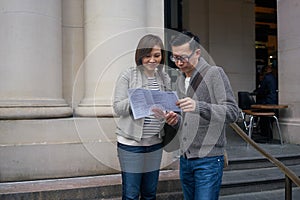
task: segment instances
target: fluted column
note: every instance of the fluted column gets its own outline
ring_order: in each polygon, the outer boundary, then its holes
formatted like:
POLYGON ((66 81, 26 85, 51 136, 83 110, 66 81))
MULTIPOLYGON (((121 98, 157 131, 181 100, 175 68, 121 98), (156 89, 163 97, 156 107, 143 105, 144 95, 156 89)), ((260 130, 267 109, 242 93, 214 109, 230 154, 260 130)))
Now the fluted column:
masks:
MULTIPOLYGON (((112 98, 114 86, 117 78, 121 71, 134 65, 134 52, 139 39, 146 31, 147 22, 146 1, 142 0, 126 0, 122 1, 114 0, 86 0, 84 3, 84 36, 85 48, 84 46, 85 58, 80 73, 84 73, 85 79, 85 96, 75 111, 78 116, 112 116, 112 98)), ((74 92, 76 95, 76 86, 74 92)))
POLYGON ((0 33, 0 56, 1 60, 0 65, 0 119, 6 119, 48 118, 69 116, 73 113, 62 97, 62 39, 61 16, 61 0, 42 1, 38 0, 2 0, 0 3, 0 22, 1 26, 0 33))
POLYGON ((70 106, 76 107, 83 97, 84 87, 84 78, 83 73, 77 73, 81 70, 80 68, 84 59, 84 55, 83 26, 83 4, 84 0, 62 0, 62 17, 63 47, 63 84, 63 96, 70 106), (76 84, 76 96, 73 96, 73 89, 76 84))
MULTIPOLYGON (((134 55, 138 42, 142 36, 148 33, 159 35, 163 38, 163 0, 101 0, 84 0, 84 47, 85 59, 78 73, 79 77, 83 72, 85 83, 85 94, 83 99, 75 109, 76 116, 85 117, 90 119, 90 127, 93 123, 99 128, 98 133, 111 137, 112 133, 115 137, 115 128, 106 128, 113 125, 117 119, 113 117, 112 101, 114 89, 117 78, 121 72, 127 68, 135 65, 134 59, 134 55), (93 119, 89 117, 98 117, 93 119), (104 119, 105 123, 100 121, 104 119)), ((115 152, 116 148, 112 140, 102 141, 97 140, 93 143, 84 143, 86 149, 100 161, 113 168, 118 164, 117 160, 112 160, 111 153, 109 157, 105 152, 115 152)), ((163 155, 162 167, 167 166, 176 159, 172 153, 167 153, 163 155)), ((84 138, 87 132, 78 124, 77 128, 79 136, 84 138)), ((75 82, 74 87, 73 96, 77 96, 77 88, 81 88, 79 83, 75 82)), ((81 118, 76 118, 77 122, 81 118)), ((117 156, 112 157, 117 159, 117 156)))
POLYGON ((298 0, 288 0, 286 1, 278 1, 278 36, 279 40, 278 49, 278 57, 279 93, 279 103, 289 105, 288 109, 281 110, 280 115, 280 119, 284 140, 289 143, 293 143, 300 144, 299 128, 300 126, 300 93, 299 89, 300 81, 299 59, 300 51, 300 32, 299 19, 300 15, 299 2, 298 0))

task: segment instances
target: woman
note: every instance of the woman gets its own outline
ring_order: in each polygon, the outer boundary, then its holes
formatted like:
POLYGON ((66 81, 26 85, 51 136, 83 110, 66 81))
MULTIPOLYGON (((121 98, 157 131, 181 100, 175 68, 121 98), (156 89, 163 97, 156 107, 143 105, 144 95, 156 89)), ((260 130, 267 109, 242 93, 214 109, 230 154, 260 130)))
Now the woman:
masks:
POLYGON ((142 199, 156 199, 156 192, 162 153, 162 139, 164 122, 154 117, 154 115, 139 119, 134 119, 132 113, 128 97, 128 89, 140 88, 165 91, 170 89, 170 77, 163 71, 163 67, 165 60, 165 54, 162 40, 157 36, 149 34, 141 38, 138 44, 135 54, 135 58, 136 66, 125 70, 119 77, 116 84, 113 106, 115 112, 120 118, 118 122, 116 131, 117 137, 118 156, 122 172, 122 199, 139 199, 140 194, 142 199))

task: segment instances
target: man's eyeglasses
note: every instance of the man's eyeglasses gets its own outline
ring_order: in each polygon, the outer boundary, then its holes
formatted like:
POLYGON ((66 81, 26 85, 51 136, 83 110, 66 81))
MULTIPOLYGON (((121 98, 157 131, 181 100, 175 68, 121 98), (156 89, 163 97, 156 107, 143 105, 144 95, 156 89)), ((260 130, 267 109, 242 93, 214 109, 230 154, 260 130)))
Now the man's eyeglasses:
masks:
POLYGON ((175 63, 176 62, 180 61, 184 63, 187 62, 189 62, 190 57, 191 58, 195 51, 193 51, 189 56, 185 55, 179 56, 175 56, 171 55, 170 58, 171 61, 175 63))

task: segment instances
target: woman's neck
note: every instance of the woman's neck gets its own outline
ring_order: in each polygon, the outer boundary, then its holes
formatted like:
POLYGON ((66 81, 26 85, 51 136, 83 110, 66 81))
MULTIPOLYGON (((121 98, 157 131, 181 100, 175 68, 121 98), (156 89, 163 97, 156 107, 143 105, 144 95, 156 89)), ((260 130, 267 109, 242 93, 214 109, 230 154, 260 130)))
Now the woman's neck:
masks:
POLYGON ((155 71, 150 71, 144 70, 144 74, 148 77, 154 77, 155 71))

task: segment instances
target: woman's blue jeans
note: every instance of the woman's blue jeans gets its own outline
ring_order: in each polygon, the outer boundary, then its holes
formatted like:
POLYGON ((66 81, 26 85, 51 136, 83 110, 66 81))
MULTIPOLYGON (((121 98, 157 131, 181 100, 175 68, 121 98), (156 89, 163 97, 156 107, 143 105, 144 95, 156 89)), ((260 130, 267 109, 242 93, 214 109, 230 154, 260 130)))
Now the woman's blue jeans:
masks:
POLYGON ((182 156, 180 158, 180 176, 184 197, 185 200, 218 200, 221 185, 223 172, 224 162, 224 156, 206 157, 203 158, 187 159, 182 156))
POLYGON ((118 155, 121 168, 122 172, 122 200, 138 200, 141 195, 141 199, 148 200, 152 200, 156 199, 156 193, 160 167, 162 155, 162 144, 158 144, 150 146, 130 146, 118 143, 118 155))

